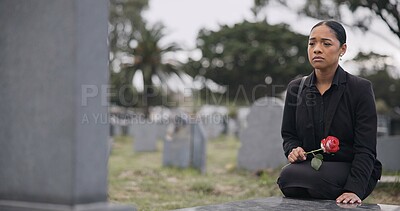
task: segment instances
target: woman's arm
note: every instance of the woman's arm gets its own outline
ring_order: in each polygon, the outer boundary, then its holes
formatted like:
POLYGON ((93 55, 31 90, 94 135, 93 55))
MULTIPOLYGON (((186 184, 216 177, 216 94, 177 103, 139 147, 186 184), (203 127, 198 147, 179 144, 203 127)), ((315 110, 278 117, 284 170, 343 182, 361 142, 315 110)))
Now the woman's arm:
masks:
POLYGON ((355 193, 358 197, 363 198, 371 176, 376 158, 376 147, 377 125, 377 117, 374 96, 371 83, 368 81, 361 79, 361 84, 357 88, 359 99, 356 105, 355 112, 354 141, 353 148, 355 153, 351 169, 344 188, 347 191, 355 193))
POLYGON ((300 82, 300 78, 289 83, 287 90, 283 114, 282 124, 281 129, 281 133, 283 140, 283 146, 284 152, 286 157, 288 157, 291 151, 295 148, 302 146, 301 142, 298 137, 296 129, 296 116, 297 98, 297 94, 299 87, 300 82))

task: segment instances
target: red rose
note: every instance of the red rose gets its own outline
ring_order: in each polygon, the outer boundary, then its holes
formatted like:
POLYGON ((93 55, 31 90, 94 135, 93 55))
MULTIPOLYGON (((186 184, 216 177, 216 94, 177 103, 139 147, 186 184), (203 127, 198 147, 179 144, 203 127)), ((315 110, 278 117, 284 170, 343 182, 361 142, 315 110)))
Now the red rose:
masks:
POLYGON ((326 153, 334 153, 338 151, 339 149, 339 139, 333 136, 329 136, 321 140, 321 148, 319 149, 314 150, 305 153, 306 155, 312 153, 314 157, 312 158, 311 163, 312 168, 316 169, 314 170, 319 170, 322 164, 323 156, 322 154, 315 154, 316 152, 321 151, 325 152, 326 153))
POLYGON ((334 153, 338 151, 339 149, 339 141, 336 137, 332 136, 325 137, 327 138, 321 140, 321 148, 322 148, 324 152, 329 153, 334 153))

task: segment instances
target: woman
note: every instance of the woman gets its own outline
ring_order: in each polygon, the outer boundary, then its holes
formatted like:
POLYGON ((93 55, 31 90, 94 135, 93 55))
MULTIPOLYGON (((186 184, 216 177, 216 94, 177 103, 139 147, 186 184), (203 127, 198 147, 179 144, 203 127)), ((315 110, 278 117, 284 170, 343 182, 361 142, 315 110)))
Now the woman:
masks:
POLYGON ((371 82, 350 74, 343 70, 339 65, 339 60, 345 53, 347 48, 345 30, 341 24, 335 21, 322 21, 314 26, 311 30, 308 42, 308 55, 309 61, 314 70, 304 81, 304 86, 300 88, 301 79, 297 79, 289 83, 285 104, 281 131, 283 140, 284 153, 291 164, 284 168, 277 182, 284 195, 288 197, 317 198, 335 200, 339 203, 359 203, 371 193, 381 175, 381 164, 376 158, 377 117, 373 92, 371 82), (313 155, 304 153, 320 148, 321 140, 328 136, 336 136, 340 141, 340 150, 334 154, 323 153, 323 163, 319 170, 313 169, 310 164, 313 155))

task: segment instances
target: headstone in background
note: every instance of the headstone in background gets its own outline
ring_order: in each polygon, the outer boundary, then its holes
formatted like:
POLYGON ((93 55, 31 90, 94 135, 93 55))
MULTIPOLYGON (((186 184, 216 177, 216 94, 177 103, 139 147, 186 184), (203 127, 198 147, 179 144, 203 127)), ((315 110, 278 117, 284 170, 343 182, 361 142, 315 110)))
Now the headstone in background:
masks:
POLYGON ((39 211, 61 210, 66 211, 78 210, 82 211, 91 210, 134 210, 133 207, 118 206, 107 203, 107 159, 109 124, 97 122, 94 117, 98 115, 108 116, 107 96, 103 95, 103 89, 108 83, 108 49, 106 41, 108 36, 108 0, 67 0, 51 1, 39 0, 35 1, 27 0, 0 0, 0 82, 1 86, 0 93, 2 101, 0 105, 0 210, 39 211))
POLYGON ((250 111, 250 107, 241 107, 237 109, 237 122, 238 132, 239 134, 248 126, 247 117, 249 115, 250 111))
POLYGON ((250 112, 247 119, 247 127, 240 133, 239 137, 241 144, 238 155, 238 167, 252 171, 269 168, 275 168, 283 165, 286 163, 286 159, 283 153, 281 133, 280 134, 283 110, 283 103, 280 99, 265 97, 257 100, 250 109, 250 112))
POLYGON ((238 123, 236 119, 229 118, 228 120, 227 129, 227 134, 232 136, 233 135, 238 136, 239 132, 239 127, 238 123))
POLYGON ((114 140, 114 138, 113 137, 109 137, 108 140, 108 158, 110 156, 112 151, 114 140))
POLYGON ((204 130, 201 124, 196 123, 192 123, 194 124, 191 124, 192 130, 191 128, 192 138, 192 166, 197 169, 199 169, 201 173, 205 173, 206 171, 206 145, 207 139, 205 135, 204 130))
POLYGON ((207 136, 207 139, 213 139, 218 137, 222 134, 224 130, 224 126, 222 122, 222 117, 220 120, 220 117, 216 115, 212 115, 205 118, 208 119, 203 121, 205 135, 207 136))
POLYGON ((122 126, 116 123, 111 123, 110 126, 110 136, 113 137, 122 136, 123 132, 122 131, 122 126))
POLYGON ((186 168, 190 167, 191 163, 191 129, 189 125, 179 126, 176 130, 175 127, 173 133, 169 138, 164 139, 163 156, 163 166, 170 166, 182 168, 186 168))
POLYGON ((135 152, 148 152, 157 151, 157 142, 159 138, 158 135, 158 126, 154 123, 138 123, 140 124, 135 124, 133 125, 134 129, 134 142, 133 147, 135 152))
POLYGON ((163 140, 166 134, 167 126, 167 124, 163 123, 155 123, 156 126, 155 127, 156 132, 155 130, 156 134, 157 132, 157 140, 163 140))
POLYGON ((197 113, 201 119, 203 126, 207 139, 213 139, 219 137, 224 131, 226 129, 224 125, 224 116, 225 118, 228 112, 228 108, 223 106, 203 105, 197 113))
POLYGON ((184 168, 192 167, 199 170, 201 173, 205 173, 206 169, 206 146, 207 140, 203 129, 201 124, 195 123, 191 123, 178 127, 176 130, 174 125, 173 128, 173 134, 169 134, 172 130, 168 130, 167 136, 164 140, 163 159, 163 166, 171 166, 175 167, 184 168))
POLYGON ((400 169, 400 164, 399 160, 400 156, 399 154, 400 144, 400 135, 396 135, 398 136, 382 136, 378 137, 377 144, 377 157, 379 161, 381 161, 384 170, 399 171, 400 169))
POLYGON ((129 125, 128 123, 128 129, 127 136, 132 137, 134 137, 135 129, 135 123, 134 125, 132 121, 129 125))

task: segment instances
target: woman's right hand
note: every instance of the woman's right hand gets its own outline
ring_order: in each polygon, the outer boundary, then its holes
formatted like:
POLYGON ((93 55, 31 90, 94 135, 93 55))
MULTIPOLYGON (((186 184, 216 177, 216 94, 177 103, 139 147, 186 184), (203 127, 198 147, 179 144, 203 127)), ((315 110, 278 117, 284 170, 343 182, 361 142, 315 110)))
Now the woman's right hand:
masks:
POLYGON ((306 160, 306 156, 305 153, 306 153, 302 147, 297 147, 292 150, 288 156, 288 161, 291 163, 302 161, 306 160))

